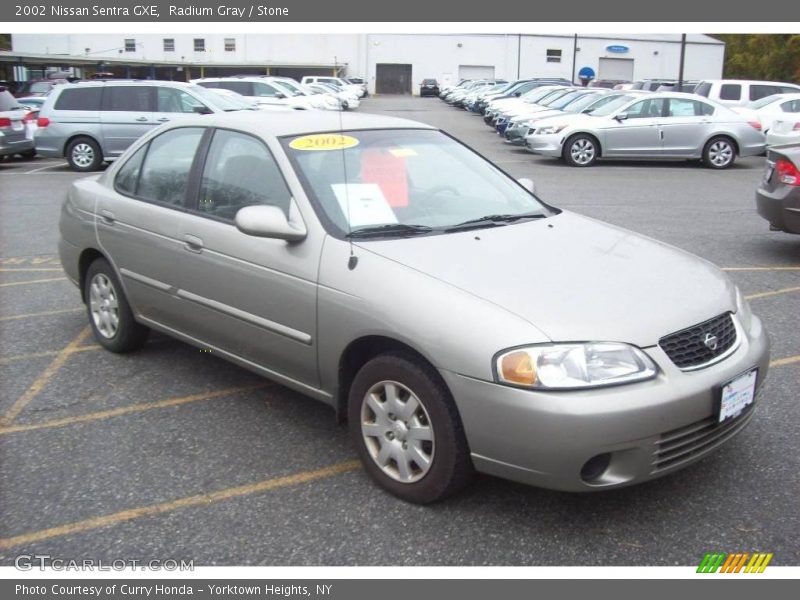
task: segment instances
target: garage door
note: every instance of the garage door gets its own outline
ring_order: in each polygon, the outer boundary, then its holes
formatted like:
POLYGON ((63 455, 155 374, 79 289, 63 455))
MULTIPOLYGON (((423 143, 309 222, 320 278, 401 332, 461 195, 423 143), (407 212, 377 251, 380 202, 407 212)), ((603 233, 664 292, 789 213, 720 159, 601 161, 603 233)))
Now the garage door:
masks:
POLYGON ((412 94, 412 65, 408 64, 376 64, 376 93, 381 94, 412 94))
POLYGON ((459 65, 459 79, 493 79, 495 76, 495 66, 490 66, 464 65, 459 65))
POLYGON ((599 72, 598 79, 614 80, 633 81, 633 75, 634 59, 608 58, 599 58, 599 72))

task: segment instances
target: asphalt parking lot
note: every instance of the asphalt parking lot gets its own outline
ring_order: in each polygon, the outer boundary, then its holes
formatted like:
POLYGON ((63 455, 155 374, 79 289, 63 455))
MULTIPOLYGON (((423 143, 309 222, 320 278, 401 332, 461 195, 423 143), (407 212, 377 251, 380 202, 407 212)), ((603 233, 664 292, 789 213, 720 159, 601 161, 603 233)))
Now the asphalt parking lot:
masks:
POLYGON ((616 162, 579 170, 504 144, 475 116, 434 99, 387 97, 365 99, 359 112, 382 112, 435 124, 466 142, 516 177, 532 177, 540 196, 552 204, 633 230, 699 255, 725 269, 748 297, 772 336, 772 366, 753 422, 721 451, 676 474, 630 489, 579 495, 540 490, 484 476, 455 498, 427 508, 405 504, 375 487, 359 467, 344 426, 336 424, 331 409, 179 342, 154 334, 143 351, 123 356, 101 351, 91 338, 76 288, 64 278, 56 253, 58 210, 67 185, 78 178, 61 160, 0 161, 0 462, 0 564, 12 564, 18 554, 46 554, 63 559, 193 559, 200 565, 697 565, 707 551, 774 552, 773 565, 800 565, 800 452, 798 386, 800 379, 800 236, 772 232, 755 212, 753 194, 762 172, 763 158, 746 158, 727 171, 711 171, 691 163, 616 162))

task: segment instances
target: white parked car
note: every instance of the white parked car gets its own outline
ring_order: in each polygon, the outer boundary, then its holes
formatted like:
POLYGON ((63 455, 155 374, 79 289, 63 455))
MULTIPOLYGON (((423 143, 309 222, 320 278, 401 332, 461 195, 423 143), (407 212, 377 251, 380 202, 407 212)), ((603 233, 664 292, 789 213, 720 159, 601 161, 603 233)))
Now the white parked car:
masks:
POLYGON ((258 110, 275 111, 286 111, 293 110, 289 107, 284 105, 278 105, 258 104, 236 92, 222 88, 208 88, 209 91, 220 96, 225 97, 228 101, 240 106, 244 109, 249 108, 258 110))
POLYGON ((351 91, 359 98, 363 97, 366 93, 364 88, 360 85, 352 84, 343 78, 331 76, 304 76, 301 81, 302 84, 321 83, 331 85, 338 88, 343 91, 351 91))
POLYGON ((786 118, 774 121, 772 126, 766 136, 766 142, 768 146, 775 146, 796 143, 800 143, 800 113, 792 118, 789 114, 786 118))
POLYGON ((351 90, 342 90, 332 85, 323 83, 311 83, 304 86, 310 90, 319 93, 327 94, 334 97, 339 101, 341 108, 345 110, 358 108, 360 102, 356 94, 351 90))
POLYGON ((751 103, 744 107, 735 107, 732 109, 750 119, 760 121, 762 127, 762 131, 766 134, 772 127, 774 121, 779 120, 789 119, 793 116, 797 116, 800 120, 800 93, 795 93, 791 94, 776 94, 762 98, 751 103))
POLYGON ((703 80, 696 86, 694 93, 727 106, 745 106, 751 102, 776 94, 800 93, 800 86, 791 83, 749 80, 719 79, 721 80, 703 80))
POLYGON ((227 89, 238 93, 259 105, 280 105, 299 110, 313 109, 317 108, 312 101, 310 96, 300 95, 295 95, 286 88, 276 82, 264 77, 254 76, 246 76, 242 77, 211 77, 192 80, 192 82, 200 86, 211 89, 218 88, 227 89))

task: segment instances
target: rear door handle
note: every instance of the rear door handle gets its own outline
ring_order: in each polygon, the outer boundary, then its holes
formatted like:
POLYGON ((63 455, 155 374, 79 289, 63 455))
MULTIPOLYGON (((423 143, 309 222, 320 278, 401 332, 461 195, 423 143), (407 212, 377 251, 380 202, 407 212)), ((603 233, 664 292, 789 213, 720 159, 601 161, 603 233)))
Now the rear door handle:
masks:
POLYGON ((201 238, 188 234, 183 236, 184 244, 184 248, 189 251, 197 253, 201 252, 204 246, 203 240, 201 238))
POLYGON ((113 225, 114 221, 115 221, 115 217, 114 213, 106 209, 102 209, 100 212, 100 217, 106 224, 113 225))
POLYGON ((141 122, 145 122, 149 120, 148 117, 144 116, 143 116, 136 118, 136 121, 141 122))

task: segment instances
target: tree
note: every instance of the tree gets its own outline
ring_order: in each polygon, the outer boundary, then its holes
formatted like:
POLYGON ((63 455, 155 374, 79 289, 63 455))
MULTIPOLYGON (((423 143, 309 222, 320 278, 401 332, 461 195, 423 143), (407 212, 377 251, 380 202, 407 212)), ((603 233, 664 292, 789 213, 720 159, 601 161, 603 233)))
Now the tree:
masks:
POLYGON ((712 36, 726 43, 723 77, 728 78, 766 80, 796 82, 800 81, 800 35, 794 34, 720 34, 712 36))
POLYGON ((0 51, 11 51, 11 34, 7 33, 0 33, 0 51))

